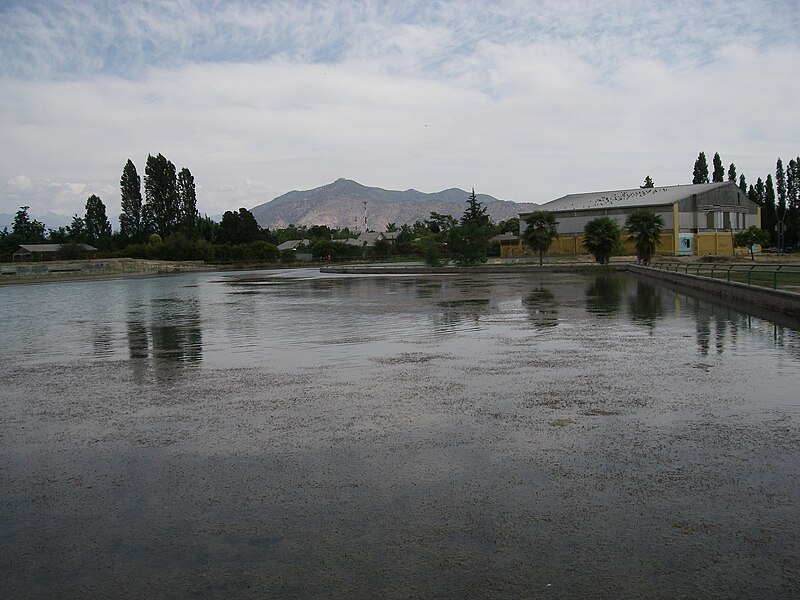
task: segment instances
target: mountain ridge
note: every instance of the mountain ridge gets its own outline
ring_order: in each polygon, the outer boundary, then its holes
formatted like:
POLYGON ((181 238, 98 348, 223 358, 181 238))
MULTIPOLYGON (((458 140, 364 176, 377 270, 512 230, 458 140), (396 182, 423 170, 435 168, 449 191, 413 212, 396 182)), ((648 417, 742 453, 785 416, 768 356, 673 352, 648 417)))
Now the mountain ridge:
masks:
MULTIPOLYGON (((383 231, 390 222, 399 226, 428 218, 431 212, 451 215, 458 219, 464 213, 469 192, 455 187, 432 193, 421 192, 413 188, 402 191, 366 186, 354 180, 339 178, 333 182, 310 190, 293 190, 250 209, 262 228, 282 228, 290 225, 301 226, 325 225, 335 228, 362 228, 364 223, 364 202, 367 201, 367 225, 371 230, 383 231)), ((486 207, 487 213, 494 222, 508 219, 535 208, 536 204, 501 200, 486 194, 476 194, 476 198, 486 207)))

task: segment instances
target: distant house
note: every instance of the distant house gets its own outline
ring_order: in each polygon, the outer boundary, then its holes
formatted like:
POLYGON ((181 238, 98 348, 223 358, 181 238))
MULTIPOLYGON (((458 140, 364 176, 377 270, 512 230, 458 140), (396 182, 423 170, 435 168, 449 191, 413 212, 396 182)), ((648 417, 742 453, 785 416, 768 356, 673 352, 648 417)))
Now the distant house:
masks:
MULTIPOLYGON (((64 246, 74 246, 70 244, 26 244, 20 246, 12 255, 12 261, 19 261, 50 260, 56 259, 64 246)), ((86 244, 75 244, 78 250, 88 254, 97 251, 97 248, 86 244)))
POLYGON ((347 245, 352 245, 360 247, 374 247, 376 242, 380 240, 385 240, 391 242, 393 242, 399 234, 399 232, 368 232, 362 233, 355 239, 351 238, 346 241, 347 245))
POLYGON ((279 252, 291 252, 296 260, 300 260, 309 261, 313 259, 313 256, 310 250, 311 241, 307 239, 300 240, 289 240, 278 245, 277 248, 279 252))
MULTIPOLYGON (((732 182, 707 183, 574 194, 567 195, 542 205, 537 209, 553 213, 557 221, 558 236, 549 249, 549 254, 580 254, 585 252, 583 245, 583 230, 587 222, 599 216, 607 216, 613 219, 623 228, 628 215, 636 209, 648 209, 660 216, 665 223, 657 253, 664 255, 733 255, 732 234, 736 231, 760 225, 760 207, 754 203, 732 182)), ((525 217, 530 213, 520 213, 520 235, 524 234, 526 226, 525 217)), ((633 253, 632 242, 625 241, 628 252, 633 253)))
POLYGON ((521 237, 510 232, 506 232, 495 236, 489 239, 490 242, 497 242, 500 246, 500 258, 517 258, 523 256, 523 247, 521 237))

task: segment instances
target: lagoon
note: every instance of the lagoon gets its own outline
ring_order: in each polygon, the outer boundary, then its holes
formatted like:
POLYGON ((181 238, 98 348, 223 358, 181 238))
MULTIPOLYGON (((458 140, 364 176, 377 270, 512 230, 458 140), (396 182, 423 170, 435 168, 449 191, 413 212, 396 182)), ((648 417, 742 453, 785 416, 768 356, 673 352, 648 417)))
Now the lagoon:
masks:
POLYGON ((242 273, 200 273, 142 279, 11 286, 0 289, 0 495, 0 597, 377 597, 795 597, 800 591, 800 399, 800 327, 778 315, 746 312, 623 273, 412 276, 343 276, 296 269, 242 273))

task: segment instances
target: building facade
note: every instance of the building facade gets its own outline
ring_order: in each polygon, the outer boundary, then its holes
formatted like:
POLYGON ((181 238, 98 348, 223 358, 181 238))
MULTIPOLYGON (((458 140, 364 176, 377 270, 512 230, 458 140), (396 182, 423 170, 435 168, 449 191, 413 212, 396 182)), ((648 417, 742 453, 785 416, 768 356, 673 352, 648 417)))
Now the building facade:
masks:
MULTIPOLYGON (((760 207, 748 199, 734 182, 644 188, 568 195, 542 205, 539 209, 556 214, 559 236, 550 247, 548 254, 586 254, 583 244, 583 231, 586 224, 596 217, 605 216, 612 218, 624 229, 625 220, 630 213, 639 209, 650 209, 662 218, 664 225, 657 254, 673 256, 684 255, 734 255, 733 233, 754 225, 760 227, 760 207)), ((633 243, 623 234, 626 250, 634 254, 633 243)), ((520 234, 525 232, 525 218, 529 213, 521 213, 520 218, 520 234)))

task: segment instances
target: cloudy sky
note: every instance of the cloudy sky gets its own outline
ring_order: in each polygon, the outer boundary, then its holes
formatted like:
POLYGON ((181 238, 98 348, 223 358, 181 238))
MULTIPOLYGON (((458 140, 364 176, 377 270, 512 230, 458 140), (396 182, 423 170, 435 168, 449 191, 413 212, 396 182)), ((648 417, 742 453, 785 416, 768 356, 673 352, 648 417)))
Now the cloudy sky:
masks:
POLYGON ((701 149, 711 158, 716 150, 752 181, 774 171, 776 158, 800 155, 800 21, 796 1, 645 1, 562 0, 554 1, 336 1, 176 0, 172 1, 0 0, 0 214, 28 204, 34 215, 83 213, 87 196, 99 194, 113 216, 119 212, 119 178, 129 157, 143 176, 147 155, 161 153, 196 176, 199 211, 214 215, 242 206, 253 207, 291 190, 315 188, 343 176, 371 186, 432 192, 451 187, 471 188, 507 200, 542 203, 568 193, 636 187, 649 173, 658 185, 690 183, 693 163, 701 149))

